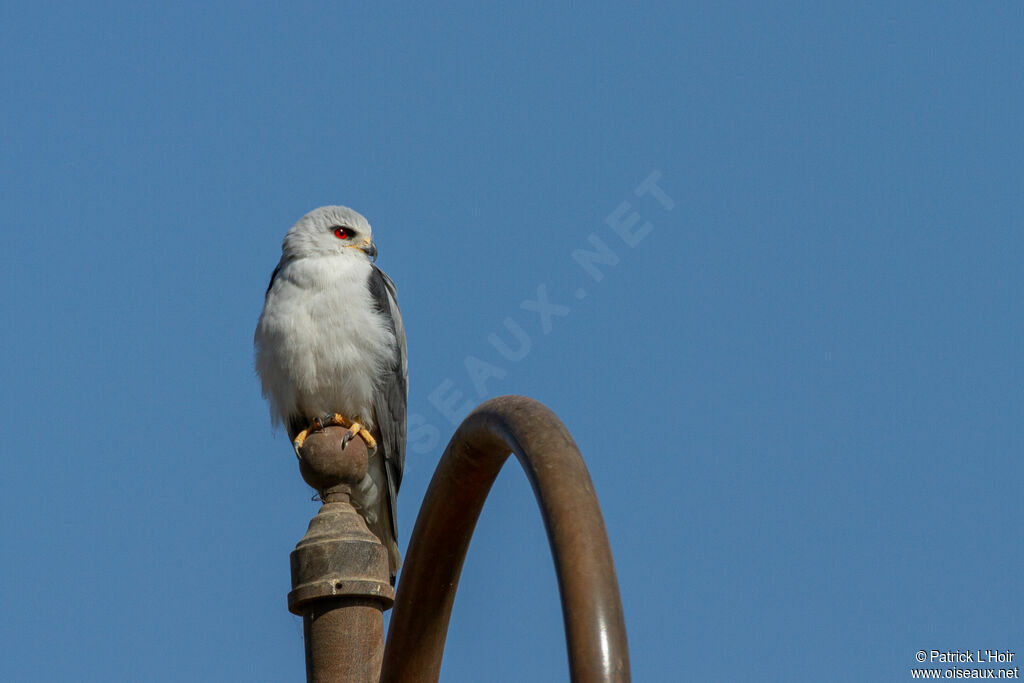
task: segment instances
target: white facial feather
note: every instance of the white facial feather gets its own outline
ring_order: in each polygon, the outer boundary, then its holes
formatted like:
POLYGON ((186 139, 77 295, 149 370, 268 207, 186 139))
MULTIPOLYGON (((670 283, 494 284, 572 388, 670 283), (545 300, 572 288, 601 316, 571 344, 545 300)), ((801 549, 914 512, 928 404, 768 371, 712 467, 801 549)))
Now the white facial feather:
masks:
POLYGON ((325 206, 312 211, 301 218, 287 233, 282 244, 283 259, 297 259, 317 255, 327 256, 346 252, 349 244, 355 244, 372 238, 372 230, 366 219, 360 214, 345 206, 325 206), (332 230, 337 227, 350 228, 356 232, 356 239, 346 242, 335 237, 332 230))

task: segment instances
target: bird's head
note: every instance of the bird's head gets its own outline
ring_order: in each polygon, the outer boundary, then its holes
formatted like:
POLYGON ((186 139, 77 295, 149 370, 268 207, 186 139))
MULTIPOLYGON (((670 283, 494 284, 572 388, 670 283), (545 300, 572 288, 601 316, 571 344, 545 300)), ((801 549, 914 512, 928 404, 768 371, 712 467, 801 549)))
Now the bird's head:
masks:
POLYGON ((326 206, 315 209, 301 218, 286 234, 282 247, 285 258, 296 259, 314 256, 347 256, 375 260, 377 253, 376 247, 372 240, 372 231, 370 225, 362 215, 347 207, 341 206, 326 206))

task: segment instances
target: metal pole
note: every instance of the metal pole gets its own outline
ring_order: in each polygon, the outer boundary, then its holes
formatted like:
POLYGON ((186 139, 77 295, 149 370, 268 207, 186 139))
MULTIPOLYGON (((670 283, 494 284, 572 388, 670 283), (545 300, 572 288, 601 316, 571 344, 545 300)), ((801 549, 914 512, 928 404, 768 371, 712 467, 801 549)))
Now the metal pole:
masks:
POLYGON ((391 621, 381 680, 387 683, 437 681, 452 607, 463 562, 477 520, 489 490, 511 450, 516 454, 531 483, 543 516, 556 567, 563 610, 572 680, 578 682, 630 681, 625 624, 611 552, 596 495, 578 448, 560 420, 546 406, 526 397, 506 396, 483 403, 464 420, 449 444, 429 486, 412 535, 391 621))
POLYGON ((319 492, 324 504, 310 523, 308 531, 291 554, 292 591, 288 595, 288 610, 303 617, 306 655, 307 681, 314 683, 341 681, 357 683, 374 683, 378 681, 384 651, 383 628, 383 611, 393 605, 394 593, 391 585, 386 551, 350 503, 350 493, 367 472, 367 451, 361 438, 352 439, 343 451, 340 440, 347 430, 333 426, 309 436, 301 449, 300 470, 305 480, 319 492))

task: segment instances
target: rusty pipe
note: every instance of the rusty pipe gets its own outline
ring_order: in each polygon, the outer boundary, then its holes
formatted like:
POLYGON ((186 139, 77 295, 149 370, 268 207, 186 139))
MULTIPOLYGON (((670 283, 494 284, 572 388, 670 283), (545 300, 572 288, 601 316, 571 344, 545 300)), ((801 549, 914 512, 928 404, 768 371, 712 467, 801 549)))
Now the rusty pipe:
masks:
POLYGON ((379 677, 384 648, 383 611, 392 605, 393 597, 386 550, 370 531, 350 500, 351 491, 366 475, 369 455, 364 442, 358 437, 341 448, 346 429, 332 426, 309 436, 299 451, 299 468, 303 477, 319 494, 324 503, 309 525, 308 531, 290 555, 293 590, 288 595, 288 610, 303 617, 307 679, 309 683, 344 681, 348 683, 376 683, 379 677))
POLYGON ((429 486, 412 535, 390 623, 381 679, 385 683, 429 682, 438 680, 451 611, 463 562, 476 523, 489 490, 510 452, 515 452, 533 488, 542 513, 556 568, 563 611, 572 681, 581 682, 630 681, 625 624, 612 556, 599 506, 586 466, 570 434, 553 412, 538 402, 522 396, 503 396, 483 403, 464 420, 449 444, 429 486))

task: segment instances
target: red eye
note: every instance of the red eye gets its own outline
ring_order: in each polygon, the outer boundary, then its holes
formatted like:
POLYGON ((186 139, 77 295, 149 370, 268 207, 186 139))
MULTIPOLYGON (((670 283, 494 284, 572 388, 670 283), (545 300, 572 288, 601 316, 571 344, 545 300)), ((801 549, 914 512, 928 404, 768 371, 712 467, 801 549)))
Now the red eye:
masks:
POLYGON ((342 239, 347 239, 351 236, 351 232, 346 228, 339 227, 335 229, 334 234, 337 238, 342 239))

